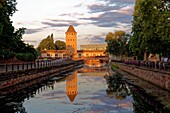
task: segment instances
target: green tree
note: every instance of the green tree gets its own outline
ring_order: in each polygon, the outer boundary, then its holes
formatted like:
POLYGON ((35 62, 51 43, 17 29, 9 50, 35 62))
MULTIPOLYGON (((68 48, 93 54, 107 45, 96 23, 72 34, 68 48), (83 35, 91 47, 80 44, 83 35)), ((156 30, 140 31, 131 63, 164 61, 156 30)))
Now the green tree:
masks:
POLYGON ((105 40, 105 42, 107 42, 113 39, 114 39, 114 33, 110 32, 106 35, 105 40))
POLYGON ((0 41, 1 39, 0 44, 1 57, 4 56, 6 57, 7 54, 8 57, 7 53, 13 53, 12 49, 14 45, 15 41, 14 28, 12 25, 12 21, 10 19, 10 15, 11 17, 16 10, 15 5, 16 5, 16 1, 14 0, 1 0, 0 5, 0 41), (9 51, 6 53, 5 52, 5 51, 9 51))
POLYGON ((41 49, 39 50, 55 50, 54 39, 53 40, 53 35, 52 33, 50 37, 50 35, 46 38, 41 41, 38 47, 41 49))
POLYGON ((66 48, 66 43, 63 41, 58 40, 55 42, 55 46, 56 50, 65 50, 66 48))
POLYGON ((107 34, 106 38, 108 39, 106 39, 107 45, 106 51, 110 54, 118 56, 120 55, 121 56, 125 55, 128 56, 130 55, 130 53, 128 40, 130 37, 130 35, 125 33, 124 31, 117 31, 114 33, 109 33, 107 34), (108 36, 110 36, 110 34, 113 34, 112 37, 113 35, 112 39, 108 38, 107 36, 108 36))
POLYGON ((121 31, 115 31, 114 35, 116 39, 122 40, 121 39, 127 34, 125 32, 120 30, 121 31))
POLYGON ((168 0, 138 0, 136 1, 135 10, 133 16, 134 18, 132 22, 132 34, 133 34, 130 40, 130 47, 134 53, 135 55, 140 56, 145 52, 155 53, 160 54, 167 54, 170 49, 170 40, 170 36, 168 32, 170 31, 170 22, 169 18, 170 14, 169 8, 170 10, 170 2, 169 4, 168 0))
POLYGON ((17 9, 16 8, 16 0, 0 0, 0 41, 0 57, 7 58, 13 57, 19 53, 23 53, 24 54, 28 53, 32 55, 30 56, 35 56, 31 58, 36 58, 36 54, 35 49, 31 46, 27 44, 26 44, 22 41, 22 37, 25 32, 25 28, 19 28, 19 29, 15 31, 14 26, 12 24, 12 20, 11 22, 10 17, 14 14, 17 9))

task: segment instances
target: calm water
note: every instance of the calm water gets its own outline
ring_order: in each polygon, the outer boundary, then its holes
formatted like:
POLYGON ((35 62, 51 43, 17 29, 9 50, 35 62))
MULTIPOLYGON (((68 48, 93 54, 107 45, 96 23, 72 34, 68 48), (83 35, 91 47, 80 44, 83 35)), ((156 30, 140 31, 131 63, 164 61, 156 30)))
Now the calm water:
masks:
MULTIPOLYGON (((156 113, 152 107, 142 99, 139 95, 129 89, 132 89, 118 76, 115 77, 114 80, 108 77, 109 73, 107 68, 102 69, 82 68, 68 74, 62 75, 59 77, 55 77, 39 85, 34 85, 30 87, 13 94, 6 97, 6 100, 1 101, 0 113, 58 113, 143 113, 145 112, 139 109, 147 109, 145 110, 151 113, 156 113)), ((1 100, 5 96, 1 96, 1 100)), ((22 84, 25 85, 27 84, 22 84)))

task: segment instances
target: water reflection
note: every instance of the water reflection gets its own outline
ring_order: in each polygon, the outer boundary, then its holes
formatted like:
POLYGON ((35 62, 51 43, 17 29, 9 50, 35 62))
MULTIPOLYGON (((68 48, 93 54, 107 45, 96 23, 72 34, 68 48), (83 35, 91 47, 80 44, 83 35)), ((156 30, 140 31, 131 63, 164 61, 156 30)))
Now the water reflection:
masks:
POLYGON ((75 71, 75 72, 71 74, 66 77, 66 93, 71 103, 72 102, 73 102, 75 98, 78 93, 78 82, 77 71, 75 71))
POLYGON ((48 89, 54 89, 54 81, 52 82, 47 82, 41 83, 47 78, 43 77, 38 79, 37 79, 23 83, 24 84, 15 85, 15 86, 0 90, 0 113, 27 113, 25 106, 23 105, 25 101, 25 99, 28 100, 35 97, 35 95, 39 94, 44 91, 48 89))
POLYGON ((130 95, 130 90, 127 84, 123 81, 121 76, 117 74, 113 75, 115 76, 105 76, 105 77, 107 81, 108 87, 106 91, 107 92, 107 96, 111 98, 114 98, 120 100, 126 99, 126 97, 130 95))
POLYGON ((42 83, 45 78, 40 78, 37 80, 32 81, 9 88, 0 90, 0 113, 59 113, 118 113, 162 113, 168 112, 160 108, 164 108, 152 98, 146 95, 144 90, 142 90, 138 87, 133 86, 127 82, 126 78, 118 75, 108 76, 108 67, 96 68, 89 68, 85 66, 79 70, 74 71, 70 74, 66 74, 52 78, 47 81, 42 83))

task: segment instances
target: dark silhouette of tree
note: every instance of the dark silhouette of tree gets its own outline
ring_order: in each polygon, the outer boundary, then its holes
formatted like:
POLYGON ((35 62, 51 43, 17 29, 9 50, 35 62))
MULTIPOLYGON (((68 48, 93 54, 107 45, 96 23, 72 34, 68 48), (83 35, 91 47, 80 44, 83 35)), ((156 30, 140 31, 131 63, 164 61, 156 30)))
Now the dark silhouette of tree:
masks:
POLYGON ((55 46, 56 50, 66 50, 66 43, 63 41, 58 40, 55 42, 55 46))
POLYGON ((107 76, 106 78, 108 86, 107 90, 106 90, 108 97, 113 98, 120 100, 122 100, 126 98, 126 96, 129 96, 130 94, 130 90, 129 90, 127 85, 122 79, 120 75, 115 74, 112 78, 112 76, 107 76))
POLYGON ((31 54, 36 57, 35 49, 31 46, 27 44, 26 44, 22 41, 22 37, 25 32, 25 28, 19 28, 17 31, 12 24, 12 20, 11 22, 10 18, 17 10, 16 7, 16 0, 1 0, 0 3, 0 57, 7 58, 13 57, 14 56, 18 53, 26 53, 26 52, 31 54))
POLYGON ((144 52, 147 52, 167 56, 169 51, 170 51, 170 33, 169 35, 170 27, 170 17, 169 19, 170 13, 170 4, 169 0, 136 0, 135 10, 133 16, 134 18, 132 22, 132 34, 133 34, 130 40, 130 47, 135 55, 140 56, 144 54, 144 52))

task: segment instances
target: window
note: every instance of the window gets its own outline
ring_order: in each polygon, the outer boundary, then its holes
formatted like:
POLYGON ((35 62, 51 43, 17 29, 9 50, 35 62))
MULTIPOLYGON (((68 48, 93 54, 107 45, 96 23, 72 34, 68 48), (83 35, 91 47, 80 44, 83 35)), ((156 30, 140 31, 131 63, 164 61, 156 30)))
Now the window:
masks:
POLYGON ((58 57, 60 55, 56 54, 55 53, 55 57, 58 57))
POLYGON ((50 54, 47 54, 48 57, 50 57, 50 54))
POLYGON ((79 54, 79 57, 81 57, 81 54, 79 54))

